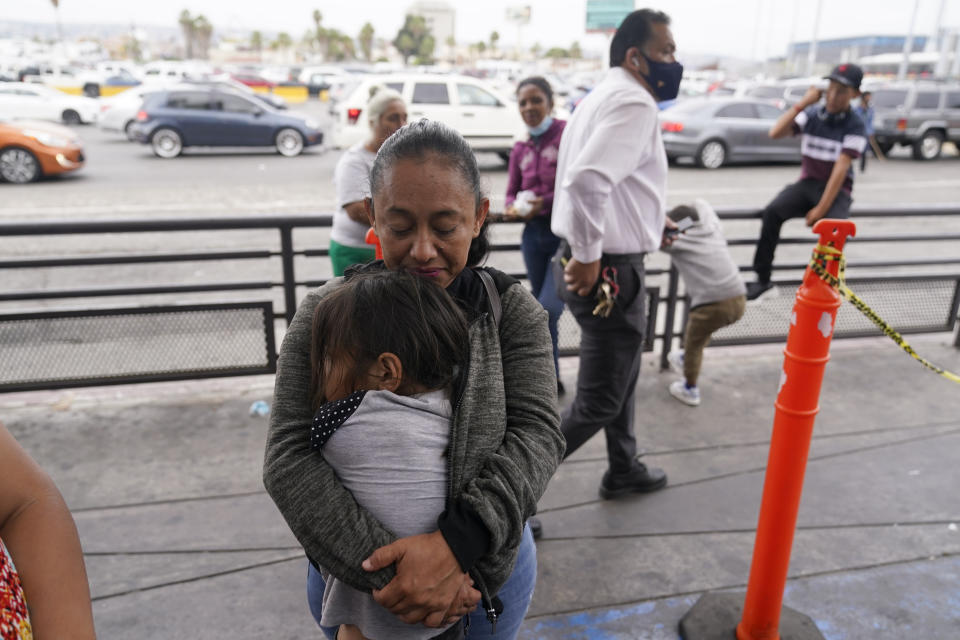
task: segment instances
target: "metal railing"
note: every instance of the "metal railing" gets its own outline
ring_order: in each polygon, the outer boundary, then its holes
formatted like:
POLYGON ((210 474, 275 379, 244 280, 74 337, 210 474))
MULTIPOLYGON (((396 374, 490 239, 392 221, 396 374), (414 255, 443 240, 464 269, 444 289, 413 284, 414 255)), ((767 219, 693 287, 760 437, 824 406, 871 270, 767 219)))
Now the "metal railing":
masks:
MULTIPOLYGON (((277 236, 263 236, 259 245, 271 247, 240 250, 159 252, 135 254, 124 253, 0 259, 0 283, 9 282, 2 274, 17 270, 171 264, 197 262, 246 261, 280 259, 280 274, 275 278, 209 282, 88 286, 69 288, 33 288, 8 290, 0 284, 0 304, 99 298, 158 296, 239 292, 243 291, 281 293, 282 309, 274 312, 275 319, 289 323, 297 307, 297 288, 320 286, 325 279, 298 278, 294 262, 299 258, 317 258, 329 255, 325 248, 297 247, 294 241, 294 230, 329 228, 332 218, 328 215, 291 215, 282 216, 176 219, 54 221, 0 223, 0 239, 20 237, 83 236, 90 237, 107 234, 184 233, 259 230, 274 232, 277 236)), ((666 355, 681 335, 687 312, 685 298, 681 293, 681 281, 675 268, 647 270, 647 279, 660 282, 660 286, 651 285, 647 348, 652 350, 655 339, 661 341, 661 366, 666 366, 666 355)), ((917 206, 890 208, 856 208, 852 218, 902 218, 960 216, 960 206, 917 206)), ((855 240, 856 245, 875 243, 922 243, 960 242, 960 233, 908 233, 892 235, 860 235, 855 240)), ((937 258, 883 259, 857 262, 857 269, 892 268, 915 269, 919 267, 960 264, 960 257, 937 258)), ((942 300, 946 320, 937 330, 952 330, 960 297, 960 276, 959 272, 923 277, 956 282, 952 300, 942 300)), ((726 220, 759 220, 759 210, 718 209, 719 218, 726 220)), ((496 264, 498 254, 520 251, 519 243, 494 243, 490 263, 496 264)), ((717 343, 732 344, 775 341, 771 336, 756 338, 721 338, 717 343)), ((917 273, 886 276, 884 280, 891 283, 919 282, 917 273)), ((730 246, 754 245, 757 239, 755 232, 749 236, 728 238, 730 246)), ((811 237, 782 237, 780 245, 811 244, 811 237)), ((774 264, 775 272, 803 269, 803 263, 774 264)), ((561 350, 565 355, 575 352, 576 340, 561 350)), ((526 274, 514 271, 509 274, 522 280, 526 274)), ((751 271, 752 267, 744 266, 741 271, 751 271)), ((864 335, 863 330, 850 335, 864 335)), ((781 281, 788 286, 794 281, 781 281)))

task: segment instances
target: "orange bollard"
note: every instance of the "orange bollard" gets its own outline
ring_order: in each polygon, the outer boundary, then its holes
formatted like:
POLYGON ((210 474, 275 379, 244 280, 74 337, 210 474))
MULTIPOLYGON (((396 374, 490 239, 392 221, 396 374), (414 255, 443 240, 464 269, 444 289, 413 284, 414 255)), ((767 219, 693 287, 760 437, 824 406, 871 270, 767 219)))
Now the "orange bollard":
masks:
POLYGON ((374 245, 375 249, 375 257, 379 260, 383 258, 382 248, 378 237, 372 227, 368 229, 365 238, 365 243, 374 245))
MULTIPOLYGON (((781 375, 771 445, 768 460, 753 556, 742 617, 736 629, 737 640, 780 640, 779 627, 783 596, 814 421, 819 409, 819 396, 837 312, 842 300, 839 294, 808 267, 797 294, 785 351, 784 369, 781 375)), ((815 224, 813 230, 820 235, 820 244, 842 251, 847 237, 855 235, 856 228, 852 221, 824 219, 815 224)), ((829 260, 824 267, 835 276, 839 273, 839 260, 829 260)))

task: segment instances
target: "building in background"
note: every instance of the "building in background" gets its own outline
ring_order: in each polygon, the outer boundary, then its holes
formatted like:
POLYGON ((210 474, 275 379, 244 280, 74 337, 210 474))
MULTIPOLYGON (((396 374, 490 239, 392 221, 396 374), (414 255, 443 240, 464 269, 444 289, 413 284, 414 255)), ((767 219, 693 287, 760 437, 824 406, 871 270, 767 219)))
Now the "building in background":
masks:
MULTIPOLYGON (((902 53, 907 36, 871 35, 817 41, 815 64, 819 66, 830 66, 846 61, 858 60, 864 57, 890 53, 902 53)), ((787 48, 786 65, 802 70, 806 64, 811 45, 809 41, 791 43, 787 48)), ((914 35, 912 43, 912 52, 924 52, 929 37, 921 35, 914 35)))
POLYGON ((423 17, 433 37, 438 51, 451 39, 455 37, 455 9, 449 4, 441 0, 421 0, 410 5, 406 13, 423 17))

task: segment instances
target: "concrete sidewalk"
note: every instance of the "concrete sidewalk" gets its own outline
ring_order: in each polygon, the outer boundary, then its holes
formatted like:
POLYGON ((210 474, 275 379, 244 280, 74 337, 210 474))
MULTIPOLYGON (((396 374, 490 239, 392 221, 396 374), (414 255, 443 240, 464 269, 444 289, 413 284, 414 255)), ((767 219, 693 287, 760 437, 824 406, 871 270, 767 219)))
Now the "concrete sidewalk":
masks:
MULTIPOLYGON (((272 378, 260 377, 0 395, 0 419, 55 479, 74 512, 85 550, 99 636, 105 639, 186 638, 320 638, 305 604, 305 559, 261 485, 260 474, 267 419, 247 414, 252 401, 271 398, 272 378)), ((647 450, 646 462, 667 469, 671 484, 660 493, 612 502, 599 500, 596 489, 606 465, 602 436, 594 439, 561 466, 540 504, 545 534, 539 545, 539 581, 521 638, 677 638, 677 621, 705 590, 743 590, 748 574, 782 356, 780 347, 709 348, 702 377, 703 405, 692 409, 675 401, 665 389, 674 376, 657 372, 654 355, 647 355, 638 389, 639 441, 647 450)), ((834 341, 811 451, 785 603, 811 616, 828 639, 960 638, 960 474, 960 387, 923 369, 886 339, 834 341)), ((960 371, 960 356, 947 333, 910 339, 920 353, 947 369, 960 371)), ((560 363, 567 389, 575 389, 576 359, 560 363)))

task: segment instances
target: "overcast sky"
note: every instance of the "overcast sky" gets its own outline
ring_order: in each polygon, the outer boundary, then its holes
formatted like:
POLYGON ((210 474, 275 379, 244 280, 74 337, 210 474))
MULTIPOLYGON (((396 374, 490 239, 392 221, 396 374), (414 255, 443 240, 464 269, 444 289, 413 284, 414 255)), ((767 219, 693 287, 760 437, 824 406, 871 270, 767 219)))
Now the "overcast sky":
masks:
MULTIPOLYGON (((378 37, 393 38, 402 23, 408 0, 284 0, 254 3, 229 0, 175 0, 171 2, 136 0, 59 0, 63 24, 100 23, 146 24, 175 26, 181 9, 206 15, 215 28, 288 32, 297 40, 312 23, 312 10, 321 9, 325 24, 355 36, 365 21, 371 21, 378 37)), ((812 38, 817 0, 636 0, 639 7, 648 6, 666 11, 673 19, 672 27, 681 56, 684 51, 748 58, 784 55, 788 41, 812 38)), ((488 39, 492 30, 499 31, 502 45, 512 45, 520 38, 525 48, 537 43, 546 46, 567 46, 577 39, 585 49, 606 49, 604 36, 584 34, 586 0, 447 0, 456 9, 456 37, 459 44, 488 39), (507 6, 531 5, 531 22, 518 33, 517 27, 504 21, 507 6)), ((901 35, 907 33, 915 0, 827 0, 823 2, 819 33, 820 39, 869 34, 901 35)), ((960 29, 960 0, 919 0, 915 34, 933 35, 943 6, 941 25, 960 29)), ((54 23, 54 11, 50 0, 0 0, 0 20, 54 23)))

